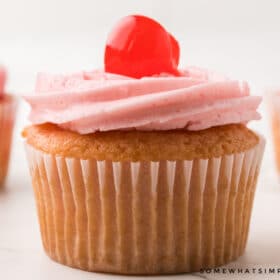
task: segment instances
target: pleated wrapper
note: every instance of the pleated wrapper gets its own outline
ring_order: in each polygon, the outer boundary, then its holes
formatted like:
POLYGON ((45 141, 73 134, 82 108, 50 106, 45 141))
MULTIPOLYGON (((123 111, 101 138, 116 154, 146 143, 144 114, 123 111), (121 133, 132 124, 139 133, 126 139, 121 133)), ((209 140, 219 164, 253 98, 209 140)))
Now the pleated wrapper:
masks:
POLYGON ((6 95, 3 100, 0 100, 0 186, 1 188, 4 184, 8 170, 10 155, 11 146, 13 133, 14 124, 16 115, 17 102, 16 98, 9 95, 6 95))
POLYGON ((211 268, 222 265, 234 260, 243 254, 246 245, 256 185, 265 144, 264 138, 260 137, 260 142, 253 148, 243 153, 222 156, 218 158, 170 161, 113 162, 105 160, 101 161, 90 159, 69 158, 45 153, 27 144, 26 148, 36 201, 43 245, 46 252, 53 260, 66 265, 84 270, 126 274, 168 274, 198 271, 205 268, 211 268))

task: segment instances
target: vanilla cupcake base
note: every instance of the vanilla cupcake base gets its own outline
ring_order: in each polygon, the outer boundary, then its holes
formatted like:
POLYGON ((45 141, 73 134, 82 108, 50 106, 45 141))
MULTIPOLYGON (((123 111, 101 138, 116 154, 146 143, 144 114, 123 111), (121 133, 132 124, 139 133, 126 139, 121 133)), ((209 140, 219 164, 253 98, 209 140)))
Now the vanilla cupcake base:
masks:
POLYGON ((10 154, 12 138, 13 131, 14 125, 15 115, 17 103, 15 97, 10 96, 6 95, 3 100, 0 100, 0 188, 4 184, 8 169, 10 154))
POLYGON ((246 245, 256 184, 264 147, 264 140, 260 137, 260 142, 253 148, 245 152, 207 160, 199 159, 182 161, 136 162, 120 162, 88 160, 51 155, 38 150, 26 143, 26 147, 36 200, 43 245, 47 254, 54 260, 60 263, 85 270, 126 274, 165 274, 198 271, 202 268, 210 268, 228 263, 243 254, 246 245))

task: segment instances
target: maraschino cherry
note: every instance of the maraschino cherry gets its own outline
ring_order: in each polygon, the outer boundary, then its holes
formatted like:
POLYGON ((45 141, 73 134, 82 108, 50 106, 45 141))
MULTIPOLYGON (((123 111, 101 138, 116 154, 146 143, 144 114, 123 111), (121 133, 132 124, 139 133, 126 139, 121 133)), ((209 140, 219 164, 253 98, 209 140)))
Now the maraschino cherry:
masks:
POLYGON ((180 74, 177 68, 178 67, 180 52, 179 45, 175 38, 170 34, 156 21, 147 17, 138 15, 131 15, 123 18, 118 22, 109 35, 106 44, 104 63, 106 72, 124 75, 137 78, 165 73, 171 74, 177 76, 180 74))

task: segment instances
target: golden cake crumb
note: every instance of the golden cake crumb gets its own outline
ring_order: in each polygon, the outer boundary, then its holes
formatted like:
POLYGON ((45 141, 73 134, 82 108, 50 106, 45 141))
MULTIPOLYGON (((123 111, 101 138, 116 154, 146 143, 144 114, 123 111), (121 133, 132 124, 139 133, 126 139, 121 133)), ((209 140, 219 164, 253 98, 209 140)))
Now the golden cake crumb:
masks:
POLYGON ((100 132, 84 135, 64 130, 53 124, 45 124, 41 125, 33 125, 25 128, 22 134, 28 143, 38 149, 50 154, 87 159, 107 160, 118 161, 147 161, 170 160, 191 160, 197 158, 206 158, 217 157, 227 154, 243 152, 255 146, 259 141, 259 137, 244 125, 240 124, 235 124, 209 128, 205 130, 197 131, 176 130, 166 131, 116 131, 100 132))

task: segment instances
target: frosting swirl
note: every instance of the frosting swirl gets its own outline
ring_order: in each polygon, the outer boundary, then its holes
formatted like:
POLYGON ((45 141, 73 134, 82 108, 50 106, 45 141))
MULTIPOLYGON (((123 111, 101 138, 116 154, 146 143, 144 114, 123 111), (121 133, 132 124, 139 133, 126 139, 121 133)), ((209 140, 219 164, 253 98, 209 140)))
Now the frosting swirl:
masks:
POLYGON ((260 118, 260 114, 256 111, 261 101, 261 97, 249 95, 250 91, 247 83, 229 79, 203 69, 191 67, 181 71, 181 78, 163 74, 156 77, 146 77, 138 79, 98 71, 90 72, 82 72, 70 75, 59 75, 39 74, 37 80, 35 94, 24 97, 31 106, 30 120, 33 124, 40 124, 48 122, 56 124, 63 128, 84 134, 100 131, 132 129, 143 130, 166 130, 177 129, 200 130, 215 126, 236 123, 243 123, 260 118))
POLYGON ((2 97, 4 93, 4 89, 6 78, 6 73, 4 68, 0 66, 0 98, 2 97))

